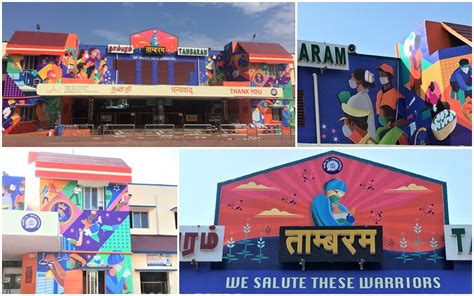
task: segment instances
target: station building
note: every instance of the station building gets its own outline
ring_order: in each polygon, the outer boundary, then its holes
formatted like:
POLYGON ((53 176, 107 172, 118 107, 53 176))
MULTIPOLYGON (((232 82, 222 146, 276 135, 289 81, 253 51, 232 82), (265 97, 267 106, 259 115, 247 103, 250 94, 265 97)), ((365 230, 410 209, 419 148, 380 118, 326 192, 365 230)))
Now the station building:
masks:
POLYGON ((450 225, 450 216, 448 212, 447 183, 379 163, 334 151, 330 151, 222 182, 217 185, 216 207, 213 226, 185 226, 180 229, 180 293, 256 294, 472 294, 472 261, 471 250, 472 234, 470 225, 450 225))
POLYGON ((176 187, 163 185, 131 184, 132 170, 122 159, 38 152, 30 153, 25 176, 19 177, 3 175, 2 182, 2 257, 3 293, 40 294, 75 294, 176 293, 176 235, 175 231, 176 187))
POLYGON ((472 139, 472 26, 426 20, 396 43, 395 39, 395 57, 380 56, 360 53, 356 45, 339 45, 316 41, 298 41, 298 142, 305 144, 371 144, 394 145, 458 145, 471 146, 472 139))
POLYGON ((278 124, 286 131, 294 125, 294 57, 278 43, 265 43, 232 41, 219 51, 207 47, 199 48, 181 47, 177 36, 155 29, 130 34, 130 44, 108 44, 94 45, 81 43, 75 33, 56 33, 16 31, 3 46, 3 65, 6 70, 3 79, 3 133, 22 133, 39 131, 57 124, 92 124, 96 126, 107 124, 133 124, 137 127, 143 127, 147 124, 173 124, 180 128, 185 124, 216 124, 221 123, 262 124, 278 124))

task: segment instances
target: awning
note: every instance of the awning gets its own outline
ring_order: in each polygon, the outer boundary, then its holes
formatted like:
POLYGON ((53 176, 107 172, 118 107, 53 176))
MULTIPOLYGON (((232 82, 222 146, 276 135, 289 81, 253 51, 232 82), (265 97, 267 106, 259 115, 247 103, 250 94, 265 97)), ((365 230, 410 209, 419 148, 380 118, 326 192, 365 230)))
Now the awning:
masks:
POLYGON ((57 212, 44 212, 12 210, 2 210, 2 253, 3 259, 19 259, 23 254, 33 252, 61 252, 61 245, 59 233, 59 220, 57 212))
POLYGON ((11 38, 6 47, 6 54, 33 55, 51 55, 55 56, 62 55, 68 47, 76 50, 77 46, 77 34, 61 33, 35 32, 24 31, 16 31, 11 38))
POLYGON ((98 84, 39 84, 37 87, 37 94, 43 96, 61 96, 104 97, 111 98, 115 97, 124 98, 131 98, 135 97, 148 98, 158 97, 173 98, 182 98, 186 99, 195 98, 213 98, 217 99, 222 98, 261 98, 269 99, 274 98, 276 99, 284 97, 283 88, 261 87, 216 86, 185 86, 163 85, 120 85, 98 84))
POLYGON ((55 153, 38 152, 38 153, 33 152, 29 154, 29 163, 35 162, 35 176, 40 178, 76 180, 104 181, 112 183, 127 184, 131 182, 131 169, 123 160, 116 158, 97 157, 77 155, 71 155, 55 153))
POLYGON ((160 253, 167 254, 177 254, 177 236, 171 235, 131 235, 132 252, 137 253, 152 253, 156 254, 160 253))
POLYGON ((285 64, 294 62, 294 58, 284 47, 279 44, 273 43, 244 42, 238 42, 238 46, 240 46, 248 55, 250 63, 256 63, 279 64, 285 64))

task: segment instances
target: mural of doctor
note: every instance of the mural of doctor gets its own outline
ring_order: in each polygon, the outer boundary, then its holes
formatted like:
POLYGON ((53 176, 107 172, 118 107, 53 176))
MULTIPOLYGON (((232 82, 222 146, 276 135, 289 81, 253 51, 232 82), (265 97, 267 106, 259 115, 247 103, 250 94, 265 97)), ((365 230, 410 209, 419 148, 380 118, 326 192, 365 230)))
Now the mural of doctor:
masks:
POLYGON ((342 198, 346 193, 347 187, 343 180, 334 178, 325 183, 323 187, 325 194, 319 194, 313 199, 311 207, 312 209, 312 214, 315 225, 320 226, 353 226, 355 222, 355 218, 353 214, 354 211, 351 211, 340 202, 342 198))
POLYGON ((374 74, 365 69, 359 68, 355 69, 349 81, 349 85, 352 89, 356 89, 357 93, 351 96, 347 101, 343 98, 340 97, 341 102, 344 103, 356 109, 368 111, 366 123, 367 123, 367 130, 372 140, 375 136, 376 126, 375 127, 374 110, 373 105, 370 97, 368 88, 375 88, 375 78, 374 74))
POLYGON ((125 257, 121 254, 113 254, 108 257, 107 261, 108 265, 113 268, 107 270, 106 277, 106 294, 120 294, 127 293, 129 289, 126 280, 132 273, 127 269, 121 273, 125 257), (121 275, 120 277, 119 272, 121 275))
POLYGON ((452 90, 451 96, 460 102, 462 107, 465 103, 467 97, 472 98, 472 68, 469 64, 469 59, 461 59, 459 62, 459 68, 456 69, 451 76, 450 83, 452 90))

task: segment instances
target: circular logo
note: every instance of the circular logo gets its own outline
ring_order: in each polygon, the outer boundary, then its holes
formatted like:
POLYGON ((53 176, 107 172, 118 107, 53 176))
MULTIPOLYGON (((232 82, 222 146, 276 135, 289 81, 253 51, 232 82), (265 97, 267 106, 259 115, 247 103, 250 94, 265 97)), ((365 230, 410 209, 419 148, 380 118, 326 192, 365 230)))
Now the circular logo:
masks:
POLYGON ((39 216, 35 214, 31 213, 24 215, 21 221, 21 225, 24 230, 30 232, 34 232, 38 230, 41 226, 41 220, 39 216))
POLYGON ((258 83, 262 83, 264 81, 264 77, 262 73, 257 73, 255 76, 255 82, 258 83))
POLYGON ((277 89, 273 88, 271 90, 271 95, 276 96, 278 93, 277 89))
POLYGON ((343 170, 343 164, 341 160, 336 157, 330 157, 326 159, 325 159, 322 164, 323 168, 324 171, 329 174, 336 174, 343 170))

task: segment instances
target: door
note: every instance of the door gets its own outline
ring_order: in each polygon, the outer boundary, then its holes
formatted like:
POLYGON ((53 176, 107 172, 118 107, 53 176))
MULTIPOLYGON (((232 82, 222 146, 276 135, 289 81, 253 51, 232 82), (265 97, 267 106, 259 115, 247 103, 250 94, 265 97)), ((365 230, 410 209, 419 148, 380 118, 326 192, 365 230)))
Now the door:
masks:
POLYGON ((164 272, 140 272, 141 294, 168 294, 168 273, 164 272))
POLYGON ((84 271, 83 272, 83 293, 86 294, 105 294, 105 271, 101 270, 86 270, 84 271))

